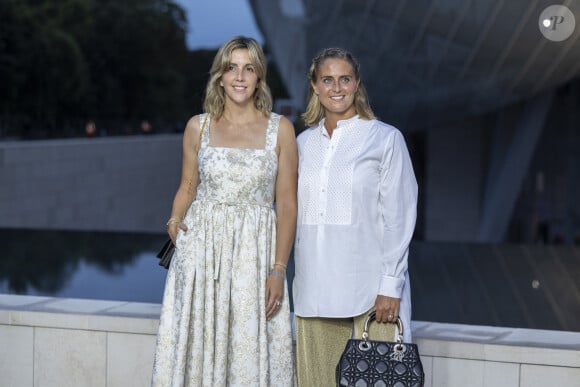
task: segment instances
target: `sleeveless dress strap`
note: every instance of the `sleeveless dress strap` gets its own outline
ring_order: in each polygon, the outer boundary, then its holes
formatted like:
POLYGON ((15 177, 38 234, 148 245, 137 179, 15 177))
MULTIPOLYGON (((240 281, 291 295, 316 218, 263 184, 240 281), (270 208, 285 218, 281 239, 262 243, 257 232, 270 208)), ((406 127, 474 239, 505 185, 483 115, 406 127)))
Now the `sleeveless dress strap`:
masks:
POLYGON ((201 136, 201 140, 200 149, 203 148, 207 147, 209 143, 209 130, 211 122, 211 118, 209 113, 202 113, 204 114, 200 114, 200 127, 202 131, 201 136), (204 125, 205 122, 205 127, 204 125))
POLYGON ((279 125, 281 116, 275 113, 271 113, 269 118, 266 139, 265 150, 273 150, 275 151, 277 143, 279 125))

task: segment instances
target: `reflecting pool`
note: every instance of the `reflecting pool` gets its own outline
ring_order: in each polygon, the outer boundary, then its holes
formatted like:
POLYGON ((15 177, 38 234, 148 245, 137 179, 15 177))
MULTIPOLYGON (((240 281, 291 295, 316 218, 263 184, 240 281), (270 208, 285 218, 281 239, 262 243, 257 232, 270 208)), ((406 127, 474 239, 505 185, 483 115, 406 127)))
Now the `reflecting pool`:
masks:
MULTIPOLYGON (((409 261, 413 315, 413 320, 494 326, 575 331, 580 330, 580 247, 556 245, 524 245, 413 241, 410 246, 409 261)), ((155 303, 161 303, 167 270, 160 266, 155 255, 166 239, 166 234, 24 230, 0 229, 0 293, 10 294, 155 303)), ((291 284, 294 272, 293 260, 289 260, 288 283, 291 284)))
POLYGON ((0 229, 0 293, 8 294, 31 295, 72 298, 81 298, 160 303, 167 271, 159 265, 155 254, 166 239, 166 234, 61 231, 0 229))

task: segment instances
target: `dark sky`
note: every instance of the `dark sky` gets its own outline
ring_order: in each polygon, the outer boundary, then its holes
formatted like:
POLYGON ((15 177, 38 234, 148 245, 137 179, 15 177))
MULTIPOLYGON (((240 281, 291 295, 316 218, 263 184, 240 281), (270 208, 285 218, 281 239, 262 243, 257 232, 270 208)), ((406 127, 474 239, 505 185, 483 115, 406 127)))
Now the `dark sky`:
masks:
POLYGON ((189 24, 188 39, 187 37, 188 47, 192 49, 199 48, 217 48, 224 42, 233 36, 238 35, 243 35, 255 38, 261 43, 263 43, 263 39, 261 34, 255 23, 251 8, 246 0, 175 0, 175 2, 181 5, 187 12, 189 24))

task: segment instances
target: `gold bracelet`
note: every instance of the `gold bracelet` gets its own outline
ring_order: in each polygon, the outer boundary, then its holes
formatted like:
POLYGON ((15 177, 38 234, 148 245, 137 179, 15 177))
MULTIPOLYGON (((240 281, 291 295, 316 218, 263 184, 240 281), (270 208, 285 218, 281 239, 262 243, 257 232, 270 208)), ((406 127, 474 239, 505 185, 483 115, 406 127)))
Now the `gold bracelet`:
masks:
POLYGON ((169 227, 170 224, 176 223, 180 223, 182 220, 176 217, 172 217, 167 221, 166 226, 167 227, 169 227))
POLYGON ((287 265, 280 263, 274 263, 273 267, 274 266, 280 266, 284 268, 285 271, 287 269, 287 265))

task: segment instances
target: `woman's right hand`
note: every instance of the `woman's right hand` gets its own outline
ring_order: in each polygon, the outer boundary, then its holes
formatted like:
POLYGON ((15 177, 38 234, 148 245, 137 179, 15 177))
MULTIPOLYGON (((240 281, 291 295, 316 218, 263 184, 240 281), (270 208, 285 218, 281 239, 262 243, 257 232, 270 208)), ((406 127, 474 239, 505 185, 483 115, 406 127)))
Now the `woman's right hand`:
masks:
POLYGON ((174 223, 170 223, 167 227, 167 231, 169 236, 171 240, 174 245, 176 244, 176 238, 179 231, 180 230, 184 231, 185 233, 188 229, 184 222, 172 222, 174 223))

